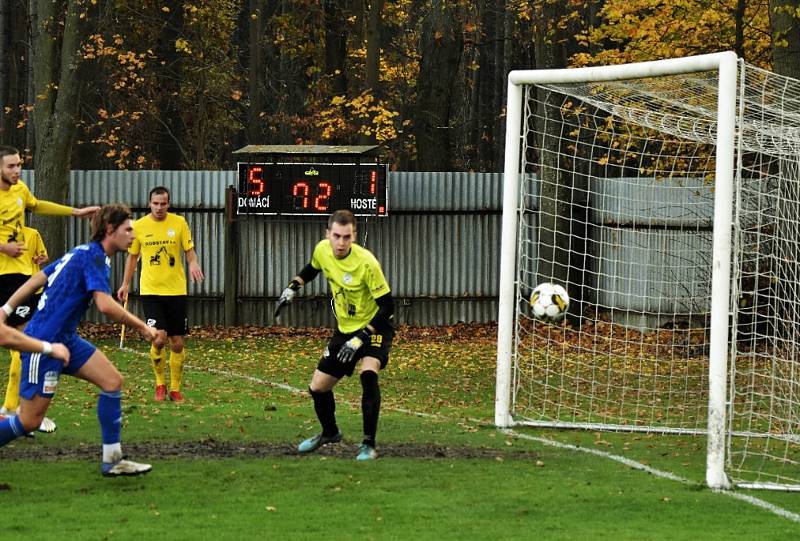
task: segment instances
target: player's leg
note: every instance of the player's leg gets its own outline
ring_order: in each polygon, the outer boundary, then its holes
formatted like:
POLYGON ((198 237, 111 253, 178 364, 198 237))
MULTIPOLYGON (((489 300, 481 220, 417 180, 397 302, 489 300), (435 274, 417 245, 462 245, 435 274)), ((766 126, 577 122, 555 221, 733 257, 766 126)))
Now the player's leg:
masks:
POLYGON ((4 401, 0 414, 14 414, 19 404, 19 386, 21 374, 21 360, 20 353, 14 350, 10 350, 10 363, 8 375, 8 381, 4 401))
POLYGON ((341 333, 337 330, 331 338, 313 375, 309 387, 309 391, 313 401, 315 412, 322 429, 321 433, 305 440, 299 444, 298 450, 301 454, 313 451, 326 444, 341 441, 342 437, 336 422, 335 409, 335 400, 333 389, 339 380, 346 375, 351 375, 355 364, 354 362, 349 366, 340 363, 336 358, 337 353, 349 336, 341 333))
POLYGON ((29 400, 21 397, 18 415, 10 416, 0 421, 0 447, 19 437, 23 436, 35 430, 40 426, 51 401, 52 397, 48 397, 39 395, 35 395, 29 400))
POLYGON ((381 396, 378 373, 387 365, 394 333, 394 328, 388 328, 373 334, 370 338, 370 343, 363 347, 361 364, 360 379, 362 387, 362 413, 364 438, 355 459, 362 461, 377 458, 376 443, 376 438, 381 402, 381 396))
POLYGON ((377 458, 376 445, 376 437, 381 401, 378 373, 380 369, 380 361, 373 357, 364 357, 362 361, 360 376, 362 388, 362 412, 364 437, 356 459, 363 460, 377 458))
POLYGON ((187 296, 170 296, 158 298, 162 305, 162 311, 166 314, 165 328, 169 337, 170 353, 169 365, 170 371, 170 378, 169 399, 176 402, 182 402, 184 398, 180 390, 183 376, 183 368, 185 360, 185 343, 184 336, 188 333, 187 296))
POLYGON ((146 295, 141 297, 144 315, 147 325, 158 330, 157 337, 151 344, 149 354, 155 378, 155 401, 162 401, 166 399, 167 390, 166 383, 166 355, 165 346, 168 341, 167 334, 165 326, 166 316, 163 311, 162 306, 158 301, 158 297, 150 295, 146 295))
POLYGON ((64 365, 62 361, 41 353, 22 353, 22 374, 19 391, 20 403, 19 414, 7 417, 0 422, 0 447, 5 444, 36 429, 41 423, 57 388, 64 365))
MULTIPOLYGON (((19 395, 21 371, 21 357, 18 351, 10 350, 11 363, 9 370, 9 376, 4 403, 0 409, 0 413, 15 414, 20 406, 19 395)), ((36 294, 19 304, 9 317, 6 323, 16 328, 22 332, 32 317, 41 295, 36 294)), ((28 280, 29 276, 21 274, 2 275, 0 282, 0 299, 3 303, 20 286, 28 280)), ((50 419, 44 416, 38 430, 42 432, 51 433, 55 431, 58 426, 50 419)))
POLYGON ((298 445, 298 452, 303 453, 311 452, 326 444, 341 441, 342 435, 337 425, 335 414, 335 400, 333 389, 339 379, 326 373, 317 368, 314 373, 309 387, 309 391, 313 401, 315 412, 321 426, 321 433, 305 440, 298 445))
POLYGON ((170 357, 169 361, 170 371, 170 390, 169 394, 170 400, 177 402, 182 402, 184 398, 180 390, 183 377, 183 368, 185 360, 185 342, 183 336, 169 336, 170 348, 170 357))
MULTIPOLYGON (((73 375, 95 384, 100 390, 97 405, 97 414, 101 430, 102 446, 102 457, 101 472, 105 476, 140 475, 148 472, 153 468, 148 464, 142 464, 123 459, 121 443, 122 409, 121 405, 123 381, 123 377, 103 352, 95 348, 86 361, 73 375)), ((79 355, 95 347, 81 338, 70 344, 71 355, 79 355)))
MULTIPOLYGON (((6 390, 5 399, 2 408, 0 408, 0 414, 5 415, 13 415, 17 413, 20 406, 19 392, 20 388, 21 368, 22 363, 20 353, 15 350, 10 350, 10 357, 9 378, 6 390)), ((55 432, 57 425, 53 420, 45 416, 42 420, 38 428, 39 432, 51 433, 55 432)), ((23 325, 20 330, 25 329, 23 325)))
MULTIPOLYGON (((10 324, 13 324, 20 332, 24 331, 34 312, 40 296, 41 295, 37 294, 18 306, 15 311, 9 319, 10 324)), ((56 423, 50 418, 46 416, 44 416, 38 428, 38 432, 48 433, 52 433, 56 431, 57 427, 56 423)), ((11 350, 12 362, 12 368, 15 362, 20 369, 17 375, 16 393, 18 397, 19 391, 19 383, 21 375, 21 358, 19 352, 11 350)), ((11 381, 9 381, 9 388, 11 385, 11 381)))

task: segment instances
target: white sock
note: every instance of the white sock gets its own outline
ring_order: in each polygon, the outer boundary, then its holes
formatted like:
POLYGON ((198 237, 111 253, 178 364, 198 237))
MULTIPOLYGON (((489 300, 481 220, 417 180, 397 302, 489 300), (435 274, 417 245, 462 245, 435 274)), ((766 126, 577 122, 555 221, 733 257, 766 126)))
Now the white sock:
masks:
POLYGON ((113 444, 103 444, 103 462, 108 463, 112 463, 116 462, 121 459, 122 454, 121 449, 121 444, 122 443, 118 442, 113 444))

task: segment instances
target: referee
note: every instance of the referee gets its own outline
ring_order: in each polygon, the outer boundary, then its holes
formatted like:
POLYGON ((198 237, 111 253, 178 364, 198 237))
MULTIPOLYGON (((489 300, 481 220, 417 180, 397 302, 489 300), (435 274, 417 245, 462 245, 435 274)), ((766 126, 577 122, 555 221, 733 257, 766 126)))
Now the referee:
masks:
POLYGON ((298 445, 298 452, 302 454, 314 451, 323 445, 341 441, 342 437, 336 422, 333 388, 342 377, 352 375, 359 360, 362 391, 363 439, 355 460, 363 461, 377 458, 376 437, 381 397, 377 373, 386 366, 394 335, 393 320, 394 304, 387 281, 377 260, 371 252, 355 243, 356 231, 356 218, 349 210, 337 210, 329 219, 325 238, 316 245, 310 261, 292 280, 279 299, 276 315, 284 305, 291 301, 302 286, 314 279, 321 271, 329 283, 333 297, 332 304, 337 323, 335 330, 312 377, 309 389, 322 430, 319 434, 305 440, 298 445))

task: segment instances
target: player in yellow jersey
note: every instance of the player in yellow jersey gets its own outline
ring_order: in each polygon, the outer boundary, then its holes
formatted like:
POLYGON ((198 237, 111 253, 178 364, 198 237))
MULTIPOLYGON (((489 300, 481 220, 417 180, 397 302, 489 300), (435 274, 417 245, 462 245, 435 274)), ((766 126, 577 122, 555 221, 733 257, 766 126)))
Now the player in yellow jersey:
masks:
MULTIPOLYGON (((26 249, 20 257, 28 260, 30 264, 29 276, 35 275, 49 258, 47 252, 39 232, 35 228, 23 227, 23 233, 26 245, 26 249)), ((20 351, 11 349, 11 362, 9 370, 9 378, 3 405, 0 409, 0 414, 15 413, 19 405, 19 385, 21 373, 21 362, 20 351)), ((41 294, 41 289, 31 297, 15 308, 15 314, 24 321, 18 328, 23 330, 35 309, 41 294)), ((44 432, 53 432, 56 428, 55 423, 46 416, 38 430, 44 432)))
POLYGON ((283 306, 292 300, 301 287, 322 272, 330 285, 337 326, 312 377, 309 389, 323 432, 301 442, 297 448, 300 453, 311 452, 326 444, 340 441, 342 436, 336 424, 333 388, 343 376, 352 376, 357 362, 361 360, 362 409, 364 437, 355 459, 362 461, 376 458, 376 436, 381 398, 377 373, 386 366, 395 332, 393 325, 394 301, 380 265, 372 253, 355 243, 356 219, 350 211, 340 210, 331 214, 326 232, 326 238, 317 244, 310 261, 294 278, 282 294, 276 309, 276 317, 283 306))
POLYGON ((184 218, 169 212, 170 196, 168 189, 160 185, 149 192, 150 213, 133 223, 136 237, 129 249, 122 284, 116 295, 122 301, 127 299, 130 284, 138 262, 141 257, 140 291, 146 323, 158 331, 156 340, 151 344, 150 356, 153 366, 156 382, 155 401, 166 400, 166 357, 164 347, 169 341, 170 351, 170 400, 180 403, 184 399, 180 390, 185 356, 185 336, 188 332, 186 275, 182 261, 184 254, 192 282, 201 282, 205 277, 199 264, 190 230, 184 218))
MULTIPOLYGON (((22 160, 18 149, 0 144, 0 303, 4 303, 31 275, 31 258, 25 231, 25 211, 29 210, 37 214, 62 216, 91 217, 100 209, 96 205, 79 209, 35 198, 21 179, 22 160)), ((31 303, 27 302, 8 317, 8 325, 19 328, 29 320, 33 312, 31 303)), ((55 430, 55 424, 48 418, 40 429, 44 431, 51 432, 55 430)), ((12 371, 19 358, 19 353, 12 352, 12 371)), ((9 401, 4 407, 12 405, 9 401)))

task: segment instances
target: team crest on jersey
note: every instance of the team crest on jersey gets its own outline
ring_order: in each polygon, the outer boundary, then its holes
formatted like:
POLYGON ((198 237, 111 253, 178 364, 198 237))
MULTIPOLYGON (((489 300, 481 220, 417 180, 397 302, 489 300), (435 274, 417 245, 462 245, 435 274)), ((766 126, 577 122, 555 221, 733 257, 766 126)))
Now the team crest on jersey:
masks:
POLYGON ((44 374, 44 379, 42 391, 43 393, 50 394, 55 393, 58 384, 59 378, 58 372, 53 371, 49 371, 44 374))
POLYGON ((175 237, 176 233, 174 229, 170 228, 169 228, 166 233, 169 238, 171 238, 175 237))
POLYGON ((343 276, 343 282, 348 285, 352 283, 353 279, 352 275, 349 273, 345 273, 343 276))
POLYGON ((17 204, 19 208, 23 207, 23 202, 21 198, 19 196, 17 199, 17 204))

